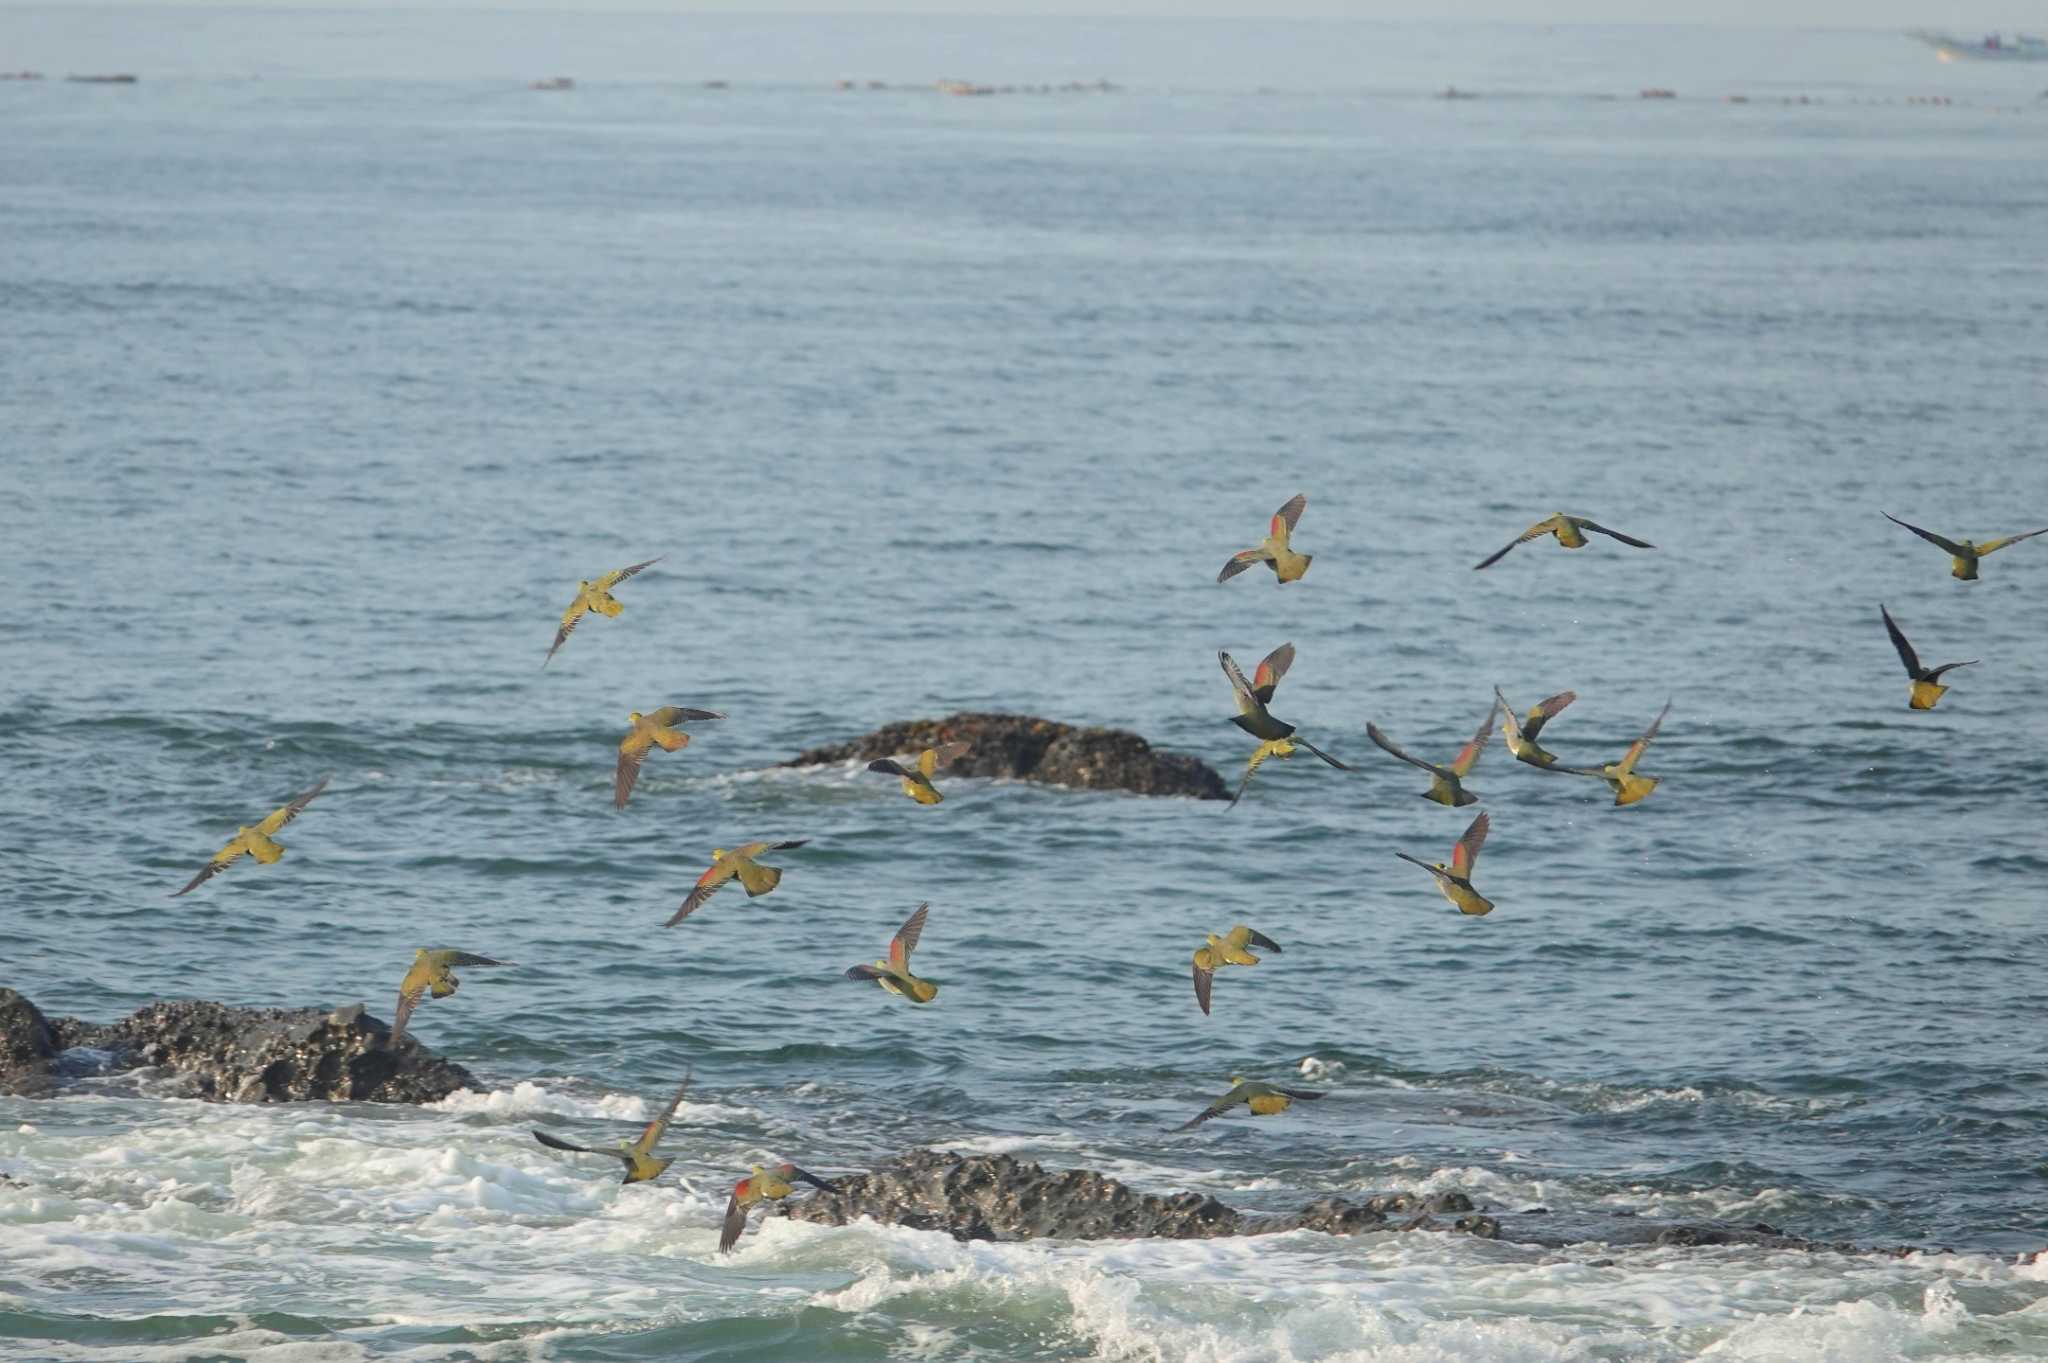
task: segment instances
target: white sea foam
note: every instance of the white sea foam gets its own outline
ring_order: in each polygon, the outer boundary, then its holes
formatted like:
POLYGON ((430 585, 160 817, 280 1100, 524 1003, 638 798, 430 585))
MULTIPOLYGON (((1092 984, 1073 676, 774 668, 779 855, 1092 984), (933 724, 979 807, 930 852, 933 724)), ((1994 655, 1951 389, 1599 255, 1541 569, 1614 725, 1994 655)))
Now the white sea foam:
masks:
MULTIPOLYGON (((654 1119, 665 1099, 658 1105, 639 1094, 607 1093, 592 1100, 554 1091, 532 1081, 520 1081, 509 1089, 481 1092, 462 1088, 425 1108, 459 1114, 482 1114, 499 1117, 523 1117, 543 1114, 603 1121, 645 1122, 654 1119)), ((675 1110, 672 1126, 706 1125, 762 1118, 754 1109, 723 1104, 686 1101, 675 1110)))
MULTIPOLYGON (((674 1143, 679 1164, 657 1184, 623 1187, 609 1161, 542 1149, 519 1118, 540 1112, 618 1124, 646 1116, 645 1100, 628 1095, 569 1096, 532 1083, 400 1115, 342 1107, 264 1108, 60 1098, 35 1133, 8 1127, 0 1151, 25 1186, 0 1185, 0 1280, 26 1286, 0 1303, 19 1310, 81 1278, 159 1314, 234 1317, 258 1303, 347 1302, 350 1325, 313 1339, 245 1324, 182 1343, 38 1344, 38 1356, 92 1363, 174 1363, 222 1355, 285 1363, 378 1357, 516 1359, 574 1356, 587 1334, 652 1330, 675 1321, 809 1306, 855 1319, 878 1312, 902 1356, 953 1357, 963 1314, 982 1332, 1004 1322, 1103 1359, 1281 1363, 1315 1359, 1391 1363, 1734 1359, 1810 1363, 1979 1357, 1997 1347, 2048 1354, 2048 1308, 2048 1268, 1959 1255, 1896 1260, 1729 1249, 1548 1250, 1448 1235, 1295 1233, 1197 1242, 959 1243, 941 1234, 866 1223, 834 1228, 759 1216, 731 1257, 714 1251, 736 1152, 674 1143), (386 1331, 461 1326, 504 1337, 458 1344, 393 1340, 386 1331), (2006 1306, 1996 1317, 1965 1311, 1958 1281, 1974 1306, 1990 1293, 2006 1306)), ((1556 1201, 1559 1184, 1465 1165, 1396 1170, 1415 1192, 1467 1187, 1500 1204, 1556 1201)), ((1068 1145, 1068 1137, 1029 1135, 974 1141, 986 1149, 1068 1145)), ((1232 1175, 1212 1169, 1180 1172, 1227 1185, 1232 1175)))

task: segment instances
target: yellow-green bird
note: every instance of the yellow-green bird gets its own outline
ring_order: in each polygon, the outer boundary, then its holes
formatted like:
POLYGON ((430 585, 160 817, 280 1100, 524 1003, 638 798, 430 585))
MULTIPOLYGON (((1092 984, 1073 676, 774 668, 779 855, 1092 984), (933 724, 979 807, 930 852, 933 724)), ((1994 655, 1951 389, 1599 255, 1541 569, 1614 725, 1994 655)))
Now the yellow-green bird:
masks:
POLYGON ((585 1147, 562 1140, 538 1129, 531 1130, 538 1143, 557 1150, 605 1155, 619 1160, 625 1165, 622 1183, 629 1184, 654 1180, 671 1165, 673 1158, 654 1158, 652 1152, 681 1103, 690 1084, 691 1069, 664 1111, 645 1126, 638 1138, 632 1141, 620 1141, 614 1149, 585 1147))
POLYGON ((1628 749, 1621 760, 1595 769, 1572 768, 1562 769, 1571 773, 1605 780, 1614 792, 1616 806, 1632 804, 1646 798, 1659 783, 1661 778, 1635 774, 1634 768, 1649 744, 1654 739, 1671 707, 1668 701, 1651 725, 1628 749))
POLYGON ((1977 544, 1970 540, 1954 541, 1893 517, 1888 513, 1880 513, 1893 522, 1949 553, 1952 559, 1951 575, 1958 580, 1969 581, 1979 580, 1978 562, 1984 557, 2004 547, 2048 532, 2046 527, 1977 544))
POLYGON ((275 864, 287 850, 273 838, 323 791, 331 778, 331 773, 319 778, 314 785, 268 815, 256 825, 239 827, 235 836, 180 890, 172 893, 169 897, 180 897, 226 869, 245 854, 264 864, 275 864))
POLYGON ((1916 653, 1881 602, 1881 615, 1892 642, 1911 679, 1909 707, 1918 710, 1932 710, 1948 688, 1937 680, 1946 672, 1958 667, 1976 664, 1979 660, 1949 663, 1930 669, 1921 666, 1916 653))
POLYGON ((838 1192, 838 1185, 807 1172, 792 1163, 783 1163, 772 1168, 752 1165, 749 1177, 737 1182, 730 1197, 721 1230, 719 1253, 730 1253, 745 1231, 749 1212, 753 1206, 769 1201, 780 1201, 790 1195, 799 1181, 826 1192, 838 1192))
POLYGON ((1235 1105, 1245 1104, 1254 1116, 1275 1115, 1285 1111, 1297 1100, 1309 1101, 1318 1100, 1325 1096, 1323 1092, 1287 1088, 1233 1076, 1231 1089, 1202 1112, 1175 1130, 1186 1131, 1226 1112, 1235 1105))
POLYGON ((1560 512, 1533 525, 1500 550, 1475 565, 1475 570, 1488 568, 1517 546, 1546 535, 1553 535, 1563 548, 1580 549, 1589 543, 1584 533, 1588 531, 1604 535, 1634 547, 1650 549, 1657 547, 1647 542, 1604 526, 1588 518, 1573 516, 1560 512))
POLYGON ((931 1002, 938 992, 939 983, 915 976, 910 969, 910 957, 918 942, 927 919, 928 904, 920 904, 891 939, 886 959, 849 968, 845 973, 847 979, 874 981, 889 993, 910 999, 914 1003, 923 1004, 931 1002))
POLYGON ((719 848, 712 850, 713 864, 699 879, 678 910, 665 925, 672 927, 690 915, 726 882, 736 878, 750 898, 773 891, 784 873, 778 868, 760 865, 754 859, 766 851, 794 849, 805 845, 808 839, 774 842, 754 842, 730 850, 719 848))
POLYGON ((515 963, 453 949, 421 949, 417 950, 415 960, 402 980, 394 1021, 387 1044, 389 1049, 397 1049, 409 1018, 424 996, 444 998, 456 993, 460 983, 453 972, 455 967, 494 967, 511 966, 515 963))
POLYGON ((1475 890, 1470 879, 1477 856, 1490 830, 1490 818, 1483 811, 1471 823, 1455 844, 1449 864, 1427 862, 1398 850, 1395 855, 1431 872, 1445 898, 1464 915, 1484 916, 1495 906, 1475 890))
POLYGON ((641 766, 651 748, 657 746, 668 752, 675 752, 688 745, 691 736, 678 727, 687 722, 718 720, 727 717, 720 712, 668 705, 644 715, 639 712, 629 712, 629 732, 618 744, 619 755, 615 775, 615 809, 623 809, 637 781, 641 766))
POLYGON ((1501 704, 1496 697, 1478 730, 1448 766, 1441 766, 1418 759, 1404 752, 1371 723, 1367 725, 1368 736, 1377 746, 1400 760, 1432 774, 1432 786, 1420 796, 1446 806, 1461 807, 1478 802, 1478 797, 1464 788, 1461 780, 1469 775, 1483 751, 1492 733, 1494 715, 1501 704))
POLYGON ((1278 955, 1282 950, 1276 942, 1246 925, 1239 924, 1222 936, 1208 933, 1205 945, 1193 952, 1193 984, 1198 1003, 1206 1016, 1211 1012, 1211 992, 1214 973, 1225 965, 1254 966, 1261 960, 1247 948, 1254 947, 1278 955))
POLYGON ((945 798, 934 786, 932 779, 937 770, 948 765, 969 751, 971 744, 962 741, 948 743, 925 749, 918 756, 912 767, 907 768, 889 758, 876 759, 868 764, 867 770, 895 775, 900 778, 903 793, 922 805, 935 805, 945 798))
POLYGON ((1289 758, 1298 746, 1309 751, 1334 768, 1352 770, 1347 765, 1322 751, 1297 734, 1295 726, 1274 717, 1266 707, 1294 658, 1295 649, 1290 642, 1274 650, 1258 665, 1253 682, 1247 682, 1237 664, 1226 651, 1219 651, 1219 660, 1236 698, 1240 713, 1230 721, 1262 742, 1249 758, 1243 779, 1230 804, 1233 808, 1242 796, 1256 770, 1270 757, 1289 758))
POLYGON ((1504 717, 1503 729, 1505 741, 1512 755, 1518 760, 1530 765, 1546 769, 1554 767, 1559 759, 1536 743, 1537 736, 1551 719, 1576 700, 1576 692, 1568 691, 1551 696, 1535 705, 1523 719, 1518 719, 1512 707, 1496 685, 1495 695, 1504 717))
POLYGON ((579 581, 576 598, 564 613, 556 635, 543 664, 544 669, 585 615, 593 611, 608 617, 617 617, 624 607, 610 595, 611 589, 648 567, 661 561, 665 555, 602 574, 598 579, 579 581))
POLYGON ((1218 583, 1226 581, 1256 564, 1265 563, 1273 569, 1280 585, 1299 580, 1308 571, 1313 555, 1295 553, 1290 546, 1290 537, 1305 506, 1305 494, 1298 494, 1280 508, 1271 519, 1268 537, 1257 547, 1240 551, 1228 560, 1216 579, 1218 583))

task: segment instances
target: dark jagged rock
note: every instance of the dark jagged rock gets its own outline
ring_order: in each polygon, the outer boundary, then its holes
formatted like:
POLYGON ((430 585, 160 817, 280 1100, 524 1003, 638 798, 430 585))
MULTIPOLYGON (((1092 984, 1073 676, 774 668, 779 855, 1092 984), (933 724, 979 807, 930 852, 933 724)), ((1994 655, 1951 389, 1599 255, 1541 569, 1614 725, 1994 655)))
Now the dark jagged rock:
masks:
POLYGON ((783 766, 810 766, 897 756, 954 741, 968 741, 972 749, 947 769, 956 775, 1029 780, 1078 788, 1123 790, 1141 794, 1226 799, 1229 795, 1221 776, 1195 757, 1159 752, 1140 736, 1122 730, 1078 727, 1030 716, 965 712, 942 719, 891 724, 850 742, 806 750, 783 766))
POLYGON ((1674 1222, 1616 1214, 1562 1214, 1539 1208, 1518 1213, 1482 1210, 1463 1192, 1382 1194, 1358 1201, 1335 1197, 1320 1199, 1296 1213, 1272 1215, 1240 1211, 1206 1195, 1189 1192, 1165 1196, 1143 1193, 1087 1169, 1052 1173, 1034 1163, 1002 1155, 972 1155, 918 1149, 871 1173, 836 1177, 837 1190, 779 1205, 780 1214, 816 1224, 845 1225, 862 1218, 948 1233, 961 1240, 1198 1238, 1275 1233, 1303 1229, 1343 1235, 1373 1231, 1428 1230, 1551 1247, 1596 1242, 1617 1245, 1751 1245, 1765 1248, 1896 1254, 1912 1251, 1810 1241, 1761 1223, 1746 1227, 1717 1222, 1674 1222))
POLYGON ((49 1022, 30 1000, 11 988, 0 988, 0 1092, 11 1093, 35 1092, 47 1087, 55 1070, 59 1047, 49 1022))
POLYGON ((911 1151, 892 1165, 866 1174, 834 1179, 838 1189, 783 1206, 787 1215, 806 1221, 842 1225, 862 1217, 950 1233, 959 1240, 1013 1240, 1039 1238, 1202 1238, 1246 1233, 1242 1215, 1215 1199, 1190 1192, 1168 1197, 1139 1193, 1114 1180, 1084 1169, 1050 1174, 1039 1165, 1003 1156, 966 1156, 920 1149, 911 1151))
POLYGON ((0 990, 0 1087, 14 1083, 17 1077, 47 1086, 67 1050, 104 1053, 100 1073, 144 1067, 165 1067, 188 1077, 199 1096, 222 1101, 269 1102, 360 1100, 413 1103, 434 1102, 460 1089, 481 1087, 466 1069, 407 1040, 396 1053, 384 1047, 390 1030, 358 1003, 335 1011, 238 1008, 205 1000, 149 1004, 118 1023, 96 1025, 64 1017, 47 1023, 25 998, 11 990, 0 990), (34 1023, 41 1023, 45 1051, 37 1055, 34 1023))

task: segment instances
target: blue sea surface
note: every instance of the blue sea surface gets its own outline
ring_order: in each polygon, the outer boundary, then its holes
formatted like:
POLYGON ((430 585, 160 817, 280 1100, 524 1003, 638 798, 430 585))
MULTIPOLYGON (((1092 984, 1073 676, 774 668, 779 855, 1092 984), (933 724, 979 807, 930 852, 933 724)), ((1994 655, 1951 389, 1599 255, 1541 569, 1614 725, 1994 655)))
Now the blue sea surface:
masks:
POLYGON ((490 1086, 433 1107, 205 1105, 146 1073, 1 1105, 0 1356, 85 1360, 614 1359, 1796 1360, 2048 1357, 2048 1270, 2011 1261, 2048 1243, 2044 784, 2048 537, 1999 552, 1974 584, 1882 513, 1978 540, 2048 526, 2048 112, 2025 68, 1940 63, 1899 34, 1019 20, 840 20, 15 7, 0 9, 0 65, 54 77, 0 84, 0 832, 10 852, 0 977, 51 1013, 105 1021, 159 997, 390 1009, 415 947, 448 945, 517 961, 419 1009, 410 1029, 490 1086), (771 1159, 847 1173, 916 1146, 1005 1153, 1274 1211, 1330 1195, 1462 1189, 1486 1206, 1761 1221, 1810 1238, 1930 1250, 1907 1259, 1730 1248, 1544 1249, 1432 1234, 966 1246, 926 1231, 768 1222, 721 1260, 714 1239, 731 1181, 771 1159), (1273 708, 1357 771, 1269 761, 1239 806, 953 778, 934 809, 861 769, 776 764, 891 721, 993 708, 1129 729, 1237 777, 1248 754, 1216 650, 1247 665, 1286 640, 1299 650, 1273 708), (1475 879, 1497 910, 1465 920, 1396 851, 1442 860, 1471 815, 1418 800, 1427 779, 1366 743, 1366 721, 1438 762, 1469 738, 1498 684, 1518 707, 1576 690, 1543 742, 1574 765, 1614 761, 1669 700, 1641 805, 1488 751, 1470 780, 1493 824, 1475 879), (632 1134, 695 1066, 662 1183, 621 1189, 611 1162, 544 1151, 531 1127, 602 1146, 632 1134), (609 798, 626 713, 672 703, 723 710, 682 753, 653 753, 623 814, 609 798), (798 837, 773 895, 722 892, 675 930, 661 927, 719 846, 798 837), (289 852, 169 898, 230 835, 327 771, 333 784, 281 837, 289 852), (925 1009, 840 978, 927 900, 925 1009), (1213 577, 1300 490, 1307 578, 1213 577), (1173 1134, 1237 1074, 1322 1088, 1325 1101, 1173 1134), (1194 1006, 1188 953, 1237 921, 1285 947, 1194 1006), (1525 544, 1483 574, 1471 565, 1555 510, 1588 515, 1658 546, 1525 544), (1930 664, 1975 658, 1934 712, 1911 712, 1880 601, 1930 664), (579 578, 660 555, 554 657, 540 663, 579 578), (1119 88, 947 98, 935 78, 1119 88), (136 69, 132 87, 53 78, 136 69))

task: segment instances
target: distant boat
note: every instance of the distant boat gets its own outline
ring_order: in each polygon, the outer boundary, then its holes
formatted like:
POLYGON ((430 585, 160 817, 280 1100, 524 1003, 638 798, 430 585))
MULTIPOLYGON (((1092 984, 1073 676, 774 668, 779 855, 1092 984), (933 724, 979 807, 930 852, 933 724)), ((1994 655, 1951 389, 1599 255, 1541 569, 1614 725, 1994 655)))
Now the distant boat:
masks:
POLYGON ((2028 34, 2016 33, 2009 38, 1997 33, 1992 33, 1975 42, 1960 40, 1943 33, 1926 30, 1914 30, 1908 35, 1935 48, 1940 59, 1947 62, 1959 59, 2021 61, 2048 61, 2048 39, 2028 34))
POLYGON ((139 78, 133 74, 72 74, 65 77, 67 81, 75 83, 110 84, 136 84, 139 78))
POLYGON ((537 91, 563 91, 575 89, 574 79, 566 76, 557 76, 534 80, 529 85, 529 89, 537 91))

